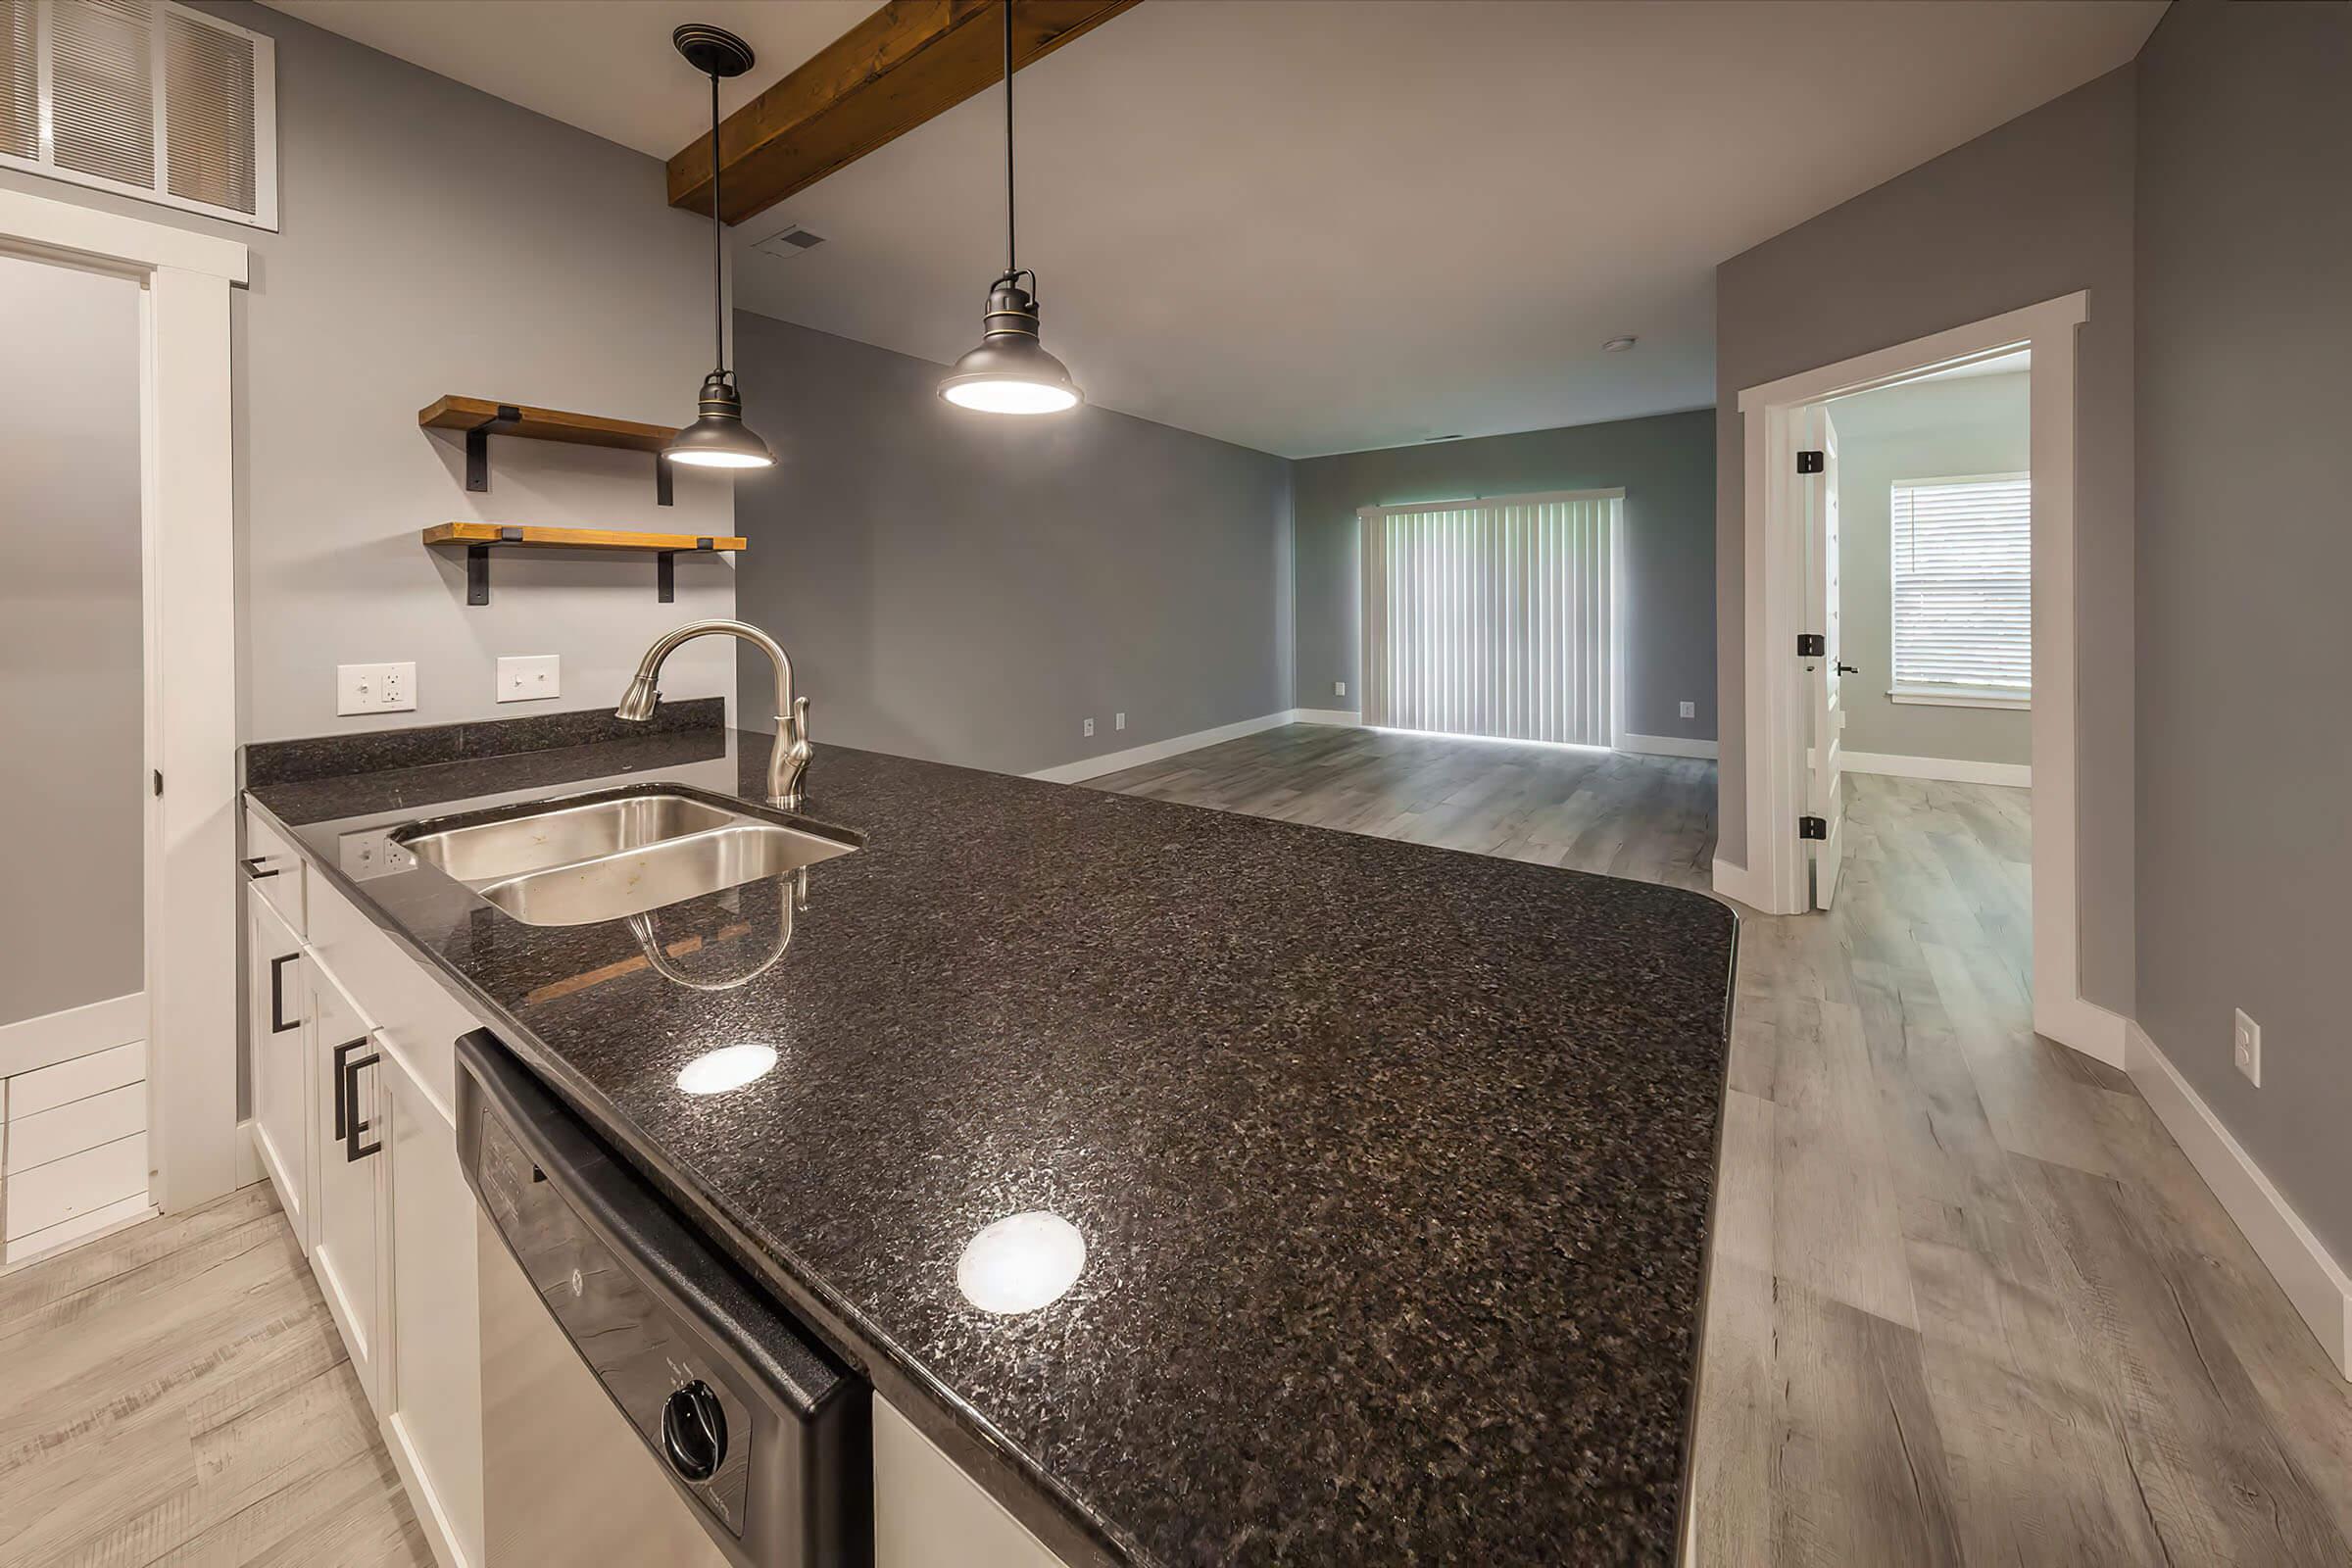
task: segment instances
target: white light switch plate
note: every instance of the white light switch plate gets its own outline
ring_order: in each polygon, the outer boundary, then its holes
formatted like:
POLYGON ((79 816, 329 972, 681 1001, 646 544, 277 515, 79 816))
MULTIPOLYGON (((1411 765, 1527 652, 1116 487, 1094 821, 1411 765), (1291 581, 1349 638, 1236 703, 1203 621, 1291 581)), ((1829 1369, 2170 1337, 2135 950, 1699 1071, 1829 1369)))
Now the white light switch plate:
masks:
POLYGON ((416 666, 413 662, 337 665, 337 715, 350 715, 413 710, 416 709, 416 666))
POLYGON ((560 655, 503 657, 498 660, 495 696, 499 703, 551 699, 560 696, 560 655))
POLYGON ((1679 715, 1684 718, 1693 718, 1695 714, 1695 706, 1693 702, 1685 701, 1679 704, 1679 715))
POLYGON ((2241 1009, 2233 1012, 2233 1061, 2238 1070, 2258 1089, 2261 1084, 2261 1034, 2259 1025, 2241 1009))

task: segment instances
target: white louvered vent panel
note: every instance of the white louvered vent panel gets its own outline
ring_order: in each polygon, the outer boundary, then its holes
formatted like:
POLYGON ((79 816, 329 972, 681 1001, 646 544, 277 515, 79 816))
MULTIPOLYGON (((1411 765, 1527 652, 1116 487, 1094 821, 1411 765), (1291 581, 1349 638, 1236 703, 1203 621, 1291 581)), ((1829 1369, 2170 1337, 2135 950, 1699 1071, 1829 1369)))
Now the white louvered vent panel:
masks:
POLYGON ((276 227, 274 44, 266 36, 167 0, 0 0, 0 164, 267 228, 276 227))
POLYGON ((37 64, 35 54, 35 0, 0 0, 0 155, 31 162, 38 154, 37 64))
POLYGON ((172 195, 247 214, 255 210, 255 46, 251 39, 191 19, 187 14, 174 11, 165 17, 167 187, 172 195))
POLYGON ((128 184, 153 187, 156 170, 154 82, 151 62, 153 38, 150 8, 143 0, 50 0, 52 159, 58 167, 128 184))

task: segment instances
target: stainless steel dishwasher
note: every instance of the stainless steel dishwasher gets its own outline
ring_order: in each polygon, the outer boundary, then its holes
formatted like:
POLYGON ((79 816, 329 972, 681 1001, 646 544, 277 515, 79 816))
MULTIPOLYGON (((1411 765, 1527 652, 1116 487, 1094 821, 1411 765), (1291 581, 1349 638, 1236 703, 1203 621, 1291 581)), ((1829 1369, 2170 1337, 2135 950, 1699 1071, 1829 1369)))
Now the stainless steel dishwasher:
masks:
POLYGON ((458 1041, 460 1157, 477 1201, 487 1568, 540 1568, 567 1561, 759 1568, 864 1568, 871 1563, 871 1394, 864 1382, 767 1299, 486 1030, 458 1041))

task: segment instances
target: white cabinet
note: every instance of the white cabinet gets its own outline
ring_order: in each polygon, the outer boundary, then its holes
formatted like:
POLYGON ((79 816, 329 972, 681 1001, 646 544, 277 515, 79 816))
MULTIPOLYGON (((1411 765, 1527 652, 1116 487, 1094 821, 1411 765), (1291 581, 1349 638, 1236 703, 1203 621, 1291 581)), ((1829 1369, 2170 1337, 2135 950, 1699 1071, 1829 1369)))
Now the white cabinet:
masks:
POLYGON ((314 961, 310 975, 313 1095, 311 1120, 317 1176, 311 1261, 371 1404, 382 1411, 379 1286, 391 1270, 384 1251, 383 1112, 380 1107, 383 1058, 373 1032, 333 975, 314 961))
POLYGON ((262 1164, 273 1185, 297 1241, 307 1254, 312 1244, 311 1162, 308 1012, 308 959, 301 943, 258 884, 247 889, 248 1057, 254 1135, 262 1164))
POLYGON ((461 1562, 484 1562, 480 1350, 474 1200, 459 1165, 453 1126, 426 1088, 394 1056, 388 1056, 382 1081, 383 1140, 390 1161, 389 1360, 385 1421, 392 1450, 418 1515, 461 1562))

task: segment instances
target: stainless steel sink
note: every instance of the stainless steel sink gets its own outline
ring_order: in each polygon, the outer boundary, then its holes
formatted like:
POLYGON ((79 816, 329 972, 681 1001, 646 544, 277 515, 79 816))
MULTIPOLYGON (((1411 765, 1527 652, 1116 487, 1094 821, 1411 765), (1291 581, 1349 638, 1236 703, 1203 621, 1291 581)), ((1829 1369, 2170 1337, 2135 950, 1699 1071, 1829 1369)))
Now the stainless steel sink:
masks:
POLYGON ((855 844, 664 787, 642 788, 554 804, 542 810, 512 810, 414 824, 391 835, 395 841, 519 921, 536 925, 574 925, 616 919, 765 878, 854 852, 855 844))

